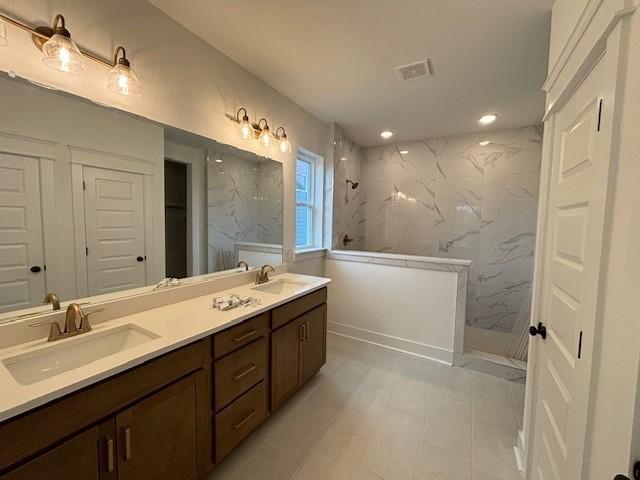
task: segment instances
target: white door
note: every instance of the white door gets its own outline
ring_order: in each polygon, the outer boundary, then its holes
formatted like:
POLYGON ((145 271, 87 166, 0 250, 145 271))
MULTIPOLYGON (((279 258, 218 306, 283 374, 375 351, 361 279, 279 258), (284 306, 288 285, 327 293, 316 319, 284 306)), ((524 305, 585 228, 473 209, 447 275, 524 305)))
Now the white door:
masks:
POLYGON ((542 288, 541 318, 547 329, 547 338, 543 342, 538 336, 535 341, 540 341, 538 389, 536 404, 532 478, 539 480, 576 480, 581 478, 592 362, 593 340, 596 316, 606 193, 609 169, 609 158, 599 140, 601 95, 603 90, 603 60, 588 75, 562 109, 556 113, 555 121, 548 217, 542 288))
POLYGON ((0 312, 31 307, 42 303, 45 293, 45 282, 42 219, 41 212, 38 159, 0 154, 0 312))
POLYGON ((85 220, 87 251, 88 291, 90 296, 144 286, 146 282, 144 229, 143 179, 142 175, 97 168, 83 167, 85 210, 85 220))

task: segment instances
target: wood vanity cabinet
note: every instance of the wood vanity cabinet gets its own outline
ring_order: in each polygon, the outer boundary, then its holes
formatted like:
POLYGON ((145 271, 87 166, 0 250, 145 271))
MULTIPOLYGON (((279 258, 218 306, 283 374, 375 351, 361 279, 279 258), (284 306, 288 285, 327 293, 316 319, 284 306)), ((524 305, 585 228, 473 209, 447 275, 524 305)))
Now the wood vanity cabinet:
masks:
POLYGON ((200 341, 63 398, 0 425, 0 480, 136 480, 143 479, 166 480, 194 480, 203 477, 212 464, 208 450, 211 443, 208 406, 210 395, 207 376, 210 351, 206 347, 206 342, 200 341))
POLYGON ((278 407, 320 369, 326 359, 326 287, 222 331, 35 409, 0 424, 0 480, 200 480, 252 433, 272 411, 278 407))
POLYGON ((274 411, 302 386, 306 381, 319 371, 326 361, 326 288, 278 308, 273 311, 272 325, 278 326, 271 334, 271 410, 274 411))

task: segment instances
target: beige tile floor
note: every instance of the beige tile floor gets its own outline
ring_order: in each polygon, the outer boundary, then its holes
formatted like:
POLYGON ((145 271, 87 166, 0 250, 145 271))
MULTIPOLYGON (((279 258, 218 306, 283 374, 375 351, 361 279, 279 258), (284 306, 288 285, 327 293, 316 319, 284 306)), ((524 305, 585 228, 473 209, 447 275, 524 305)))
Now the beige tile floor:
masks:
POLYGON ((513 450, 522 413, 517 411, 524 393, 524 384, 513 384, 505 380, 470 370, 452 367, 334 335, 329 335, 327 364, 308 384, 272 416, 210 475, 209 480, 515 480, 522 478, 516 469, 513 450))

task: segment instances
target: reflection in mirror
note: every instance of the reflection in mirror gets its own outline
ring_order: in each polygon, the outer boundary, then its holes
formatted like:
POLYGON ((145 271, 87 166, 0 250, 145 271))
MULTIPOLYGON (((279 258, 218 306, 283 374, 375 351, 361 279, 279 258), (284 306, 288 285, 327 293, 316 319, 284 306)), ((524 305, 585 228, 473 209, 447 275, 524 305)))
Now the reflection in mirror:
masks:
POLYGON ((56 303, 42 304, 48 291, 57 293, 63 310, 68 302, 94 303, 242 271, 237 265, 242 259, 251 267, 282 262, 282 169, 279 163, 213 141, 20 80, 4 77, 0 79, 2 110, 0 117, 0 323, 50 311, 56 303))
POLYGON ((280 163, 227 147, 223 147, 217 150, 210 150, 208 162, 208 261, 209 271, 226 270, 244 262, 249 265, 277 264, 282 262, 282 231, 283 225, 282 190, 283 186, 282 167, 280 163))

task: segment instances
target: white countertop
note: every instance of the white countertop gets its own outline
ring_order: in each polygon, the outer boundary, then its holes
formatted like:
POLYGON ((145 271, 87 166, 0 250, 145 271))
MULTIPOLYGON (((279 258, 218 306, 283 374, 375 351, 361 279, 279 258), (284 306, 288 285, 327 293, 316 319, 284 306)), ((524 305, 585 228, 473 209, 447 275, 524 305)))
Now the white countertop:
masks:
POLYGON ((89 333, 55 342, 58 346, 79 338, 97 334, 111 328, 131 324, 161 336, 139 345, 105 357, 85 365, 28 385, 17 383, 2 361, 20 354, 31 352, 53 345, 44 338, 0 350, 0 422, 4 421, 27 411, 136 366, 157 357, 237 324, 254 316, 328 285, 331 281, 326 278, 287 273, 272 277, 271 282, 282 279, 305 283, 289 295, 279 295, 250 289, 255 285, 249 284, 221 291, 100 323, 89 333), (239 307, 225 312, 211 308, 213 296, 226 296, 232 293, 258 298, 262 305, 251 307, 239 307))

